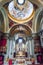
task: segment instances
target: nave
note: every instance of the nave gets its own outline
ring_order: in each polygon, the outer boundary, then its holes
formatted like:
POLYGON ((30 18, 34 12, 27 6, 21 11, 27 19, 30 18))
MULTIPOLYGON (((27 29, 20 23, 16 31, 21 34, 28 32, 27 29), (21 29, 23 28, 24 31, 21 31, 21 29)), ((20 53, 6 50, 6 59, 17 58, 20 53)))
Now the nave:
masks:
POLYGON ((7 1, 3 0, 1 1, 0 2, 0 65, 30 65, 31 63, 31 65, 35 64, 33 65, 37 64, 41 65, 42 64, 43 65, 43 1, 41 0, 36 1, 38 0, 34 1, 35 0, 5 0, 7 1))

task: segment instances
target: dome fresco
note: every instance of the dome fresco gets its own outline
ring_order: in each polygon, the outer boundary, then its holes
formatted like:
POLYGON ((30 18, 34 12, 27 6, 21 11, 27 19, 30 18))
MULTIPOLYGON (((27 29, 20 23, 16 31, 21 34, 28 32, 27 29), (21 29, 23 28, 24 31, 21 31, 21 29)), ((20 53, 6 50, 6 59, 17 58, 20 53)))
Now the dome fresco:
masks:
POLYGON ((35 64, 33 65, 38 64, 40 65, 43 64, 43 0, 0 0, 0 65, 29 65, 30 64, 32 65, 35 64))

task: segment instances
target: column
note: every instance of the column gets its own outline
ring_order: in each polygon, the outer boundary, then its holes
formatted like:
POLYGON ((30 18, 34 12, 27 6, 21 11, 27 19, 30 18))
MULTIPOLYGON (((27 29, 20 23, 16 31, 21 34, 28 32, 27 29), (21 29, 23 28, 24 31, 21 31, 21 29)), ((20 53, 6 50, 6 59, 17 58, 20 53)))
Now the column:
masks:
POLYGON ((8 40, 10 41, 9 46, 9 58, 12 58, 12 50, 13 40, 12 39, 8 40))

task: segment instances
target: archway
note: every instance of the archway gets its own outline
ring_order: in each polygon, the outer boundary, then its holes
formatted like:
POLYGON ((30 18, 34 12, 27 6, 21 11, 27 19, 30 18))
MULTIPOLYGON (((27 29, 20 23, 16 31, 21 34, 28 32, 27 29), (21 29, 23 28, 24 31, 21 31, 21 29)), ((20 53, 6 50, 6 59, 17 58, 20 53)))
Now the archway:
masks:
MULTIPOLYGON (((39 44, 40 49, 39 47, 40 50, 43 46, 43 42, 42 44, 43 40, 43 33, 42 35, 43 31, 43 7, 42 7, 38 9, 35 14, 33 21, 33 30, 34 30, 33 34, 34 32, 36 36, 34 36, 34 40, 35 44, 39 44), (40 35, 39 33, 40 31, 40 35)), ((36 46, 35 45, 35 47, 36 47, 36 46)), ((38 47, 37 46, 37 48, 38 48, 38 47)), ((36 51, 35 50, 35 52, 36 52, 36 51)), ((39 52, 39 51, 38 50, 38 52, 39 52)))
POLYGON ((13 36, 15 33, 20 33, 18 32, 23 33, 23 31, 26 35, 31 36, 32 32, 30 28, 26 25, 24 24, 19 24, 21 25, 17 24, 15 25, 13 25, 10 29, 9 31, 11 36, 13 36), (11 35, 11 34, 12 34, 13 35, 11 35))
MULTIPOLYGON (((21 24, 20 25, 18 24, 16 25, 15 25, 11 28, 9 33, 10 37, 10 41, 13 37, 13 41, 15 42, 15 51, 17 54, 18 56, 19 52, 25 53, 24 52, 26 53, 27 51, 28 37, 29 37, 33 36, 30 34, 32 33, 30 29, 27 25, 21 24)), ((20 54, 19 56, 21 56, 20 54)), ((14 49, 14 46, 13 47, 14 49)), ((24 55, 25 57, 25 54, 24 55)))
POLYGON ((3 60, 3 62, 1 58, 1 63, 2 61, 1 65, 2 65, 4 61, 4 56, 6 53, 6 46, 7 40, 5 36, 5 32, 6 34, 9 28, 9 26, 8 21, 9 23, 8 19, 7 14, 4 8, 3 7, 2 8, 0 4, 0 59, 2 56, 3 60), (3 56, 3 54, 4 54, 4 55, 3 56))
MULTIPOLYGON (((31 30, 27 25, 23 24, 15 24, 17 25, 13 25, 11 29, 9 31, 9 38, 7 44, 7 50, 6 59, 9 58, 10 59, 11 58, 15 58, 16 60, 19 56, 21 60, 21 56, 22 58, 21 62, 24 58, 25 61, 25 57, 28 57, 28 60, 30 56, 34 55, 34 44, 31 42, 33 42, 32 37, 32 31, 31 30), (15 55, 16 55, 16 56, 15 57, 15 55)), ((18 61, 19 60, 17 60, 17 61, 18 61)))

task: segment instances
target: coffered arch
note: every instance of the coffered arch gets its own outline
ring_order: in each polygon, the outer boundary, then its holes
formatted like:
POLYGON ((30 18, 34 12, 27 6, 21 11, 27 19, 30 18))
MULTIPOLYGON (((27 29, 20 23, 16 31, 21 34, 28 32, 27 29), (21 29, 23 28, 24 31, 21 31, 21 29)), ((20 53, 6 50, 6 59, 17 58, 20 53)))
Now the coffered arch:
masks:
POLYGON ((21 25, 17 24, 15 25, 13 25, 11 29, 9 31, 10 36, 14 36, 15 33, 21 33, 19 34, 24 33, 26 35, 31 36, 32 32, 30 28, 26 25, 24 24, 19 24, 21 25))

